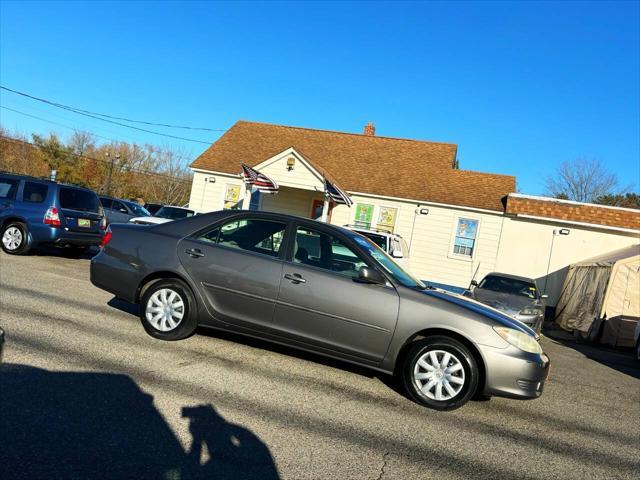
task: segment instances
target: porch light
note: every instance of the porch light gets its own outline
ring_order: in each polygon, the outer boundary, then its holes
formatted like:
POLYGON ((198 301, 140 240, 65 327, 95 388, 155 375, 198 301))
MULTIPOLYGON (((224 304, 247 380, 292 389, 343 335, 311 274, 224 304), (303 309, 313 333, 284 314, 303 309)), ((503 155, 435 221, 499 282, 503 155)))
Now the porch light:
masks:
POLYGON ((295 163, 295 158, 293 157, 289 157, 287 160, 287 170, 289 171, 293 170, 295 163))

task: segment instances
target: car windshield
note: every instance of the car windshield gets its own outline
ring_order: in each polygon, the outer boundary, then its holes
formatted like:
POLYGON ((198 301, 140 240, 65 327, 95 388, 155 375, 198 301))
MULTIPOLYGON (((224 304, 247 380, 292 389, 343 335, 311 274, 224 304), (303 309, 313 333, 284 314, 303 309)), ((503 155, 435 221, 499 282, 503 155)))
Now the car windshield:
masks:
POLYGON ((150 212, 148 211, 143 207, 136 203, 131 202, 127 202, 127 204, 131 209, 134 213, 135 215, 140 216, 151 216, 150 212))
POLYGON ((155 215, 157 217, 171 219, 179 219, 193 216, 195 212, 191 210, 174 207, 170 207, 164 206, 157 211, 155 215))
POLYGON ((382 250, 387 251, 387 237, 383 235, 375 234, 375 233, 360 231, 356 232, 368 238, 381 248, 382 250))
POLYGON ((535 284, 526 281, 498 276, 492 275, 484 278, 478 288, 496 292, 522 296, 530 298, 536 298, 538 294, 535 284))
POLYGON ((65 187, 61 187, 59 195, 61 209, 70 209, 80 211, 95 212, 99 212, 100 206, 99 200, 96 194, 91 191, 77 188, 65 187))
POLYGON ((383 269, 404 286, 416 289, 427 289, 426 285, 421 281, 417 279, 410 273, 405 270, 400 266, 384 251, 373 241, 363 235, 356 234, 351 237, 356 243, 374 258, 383 269))

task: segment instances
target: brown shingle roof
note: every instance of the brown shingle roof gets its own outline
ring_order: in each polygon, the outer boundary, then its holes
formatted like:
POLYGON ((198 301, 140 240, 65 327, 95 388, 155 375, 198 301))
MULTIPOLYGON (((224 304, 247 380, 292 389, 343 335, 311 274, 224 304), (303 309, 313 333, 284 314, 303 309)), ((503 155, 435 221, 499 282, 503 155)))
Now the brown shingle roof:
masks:
POLYGON ((636 210, 565 201, 542 197, 538 198, 522 195, 512 194, 507 197, 506 213, 513 215, 526 215, 600 225, 631 229, 640 230, 640 210, 636 210))
POLYGON ((500 199, 515 189, 515 178, 510 176, 487 174, 453 169, 457 148, 455 144, 430 142, 318 130, 243 121, 239 121, 192 163, 190 167, 209 171, 238 174, 241 162, 254 166, 291 147, 303 155, 334 178, 342 189, 349 191, 474 207, 500 211, 504 210, 500 199))

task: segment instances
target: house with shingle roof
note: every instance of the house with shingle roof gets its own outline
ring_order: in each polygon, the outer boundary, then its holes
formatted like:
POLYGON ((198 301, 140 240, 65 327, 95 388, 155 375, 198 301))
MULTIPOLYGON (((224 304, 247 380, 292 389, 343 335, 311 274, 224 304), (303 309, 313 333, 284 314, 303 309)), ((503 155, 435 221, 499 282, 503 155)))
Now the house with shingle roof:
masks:
POLYGON ((357 134, 244 121, 239 121, 191 164, 194 175, 189 207, 203 212, 229 208, 251 208, 320 219, 324 207, 329 222, 338 225, 352 225, 394 232, 402 236, 409 246, 411 271, 421 278, 434 283, 466 288, 472 278, 479 279, 489 272, 496 270, 538 278, 552 274, 574 261, 601 253, 601 242, 608 243, 612 248, 621 248, 639 242, 640 212, 554 200, 516 194, 516 179, 512 176, 457 169, 457 144, 377 136, 372 123, 365 126, 364 134, 357 134), (275 180, 280 187, 277 195, 248 195, 240 176, 242 162, 275 180), (562 250, 564 257, 549 261, 551 235, 559 226, 587 231, 581 236, 581 249, 575 255, 570 247, 554 247, 562 250), (324 177, 349 194, 355 203, 352 207, 330 204, 324 197, 324 177), (587 245, 593 236, 597 251, 587 245))

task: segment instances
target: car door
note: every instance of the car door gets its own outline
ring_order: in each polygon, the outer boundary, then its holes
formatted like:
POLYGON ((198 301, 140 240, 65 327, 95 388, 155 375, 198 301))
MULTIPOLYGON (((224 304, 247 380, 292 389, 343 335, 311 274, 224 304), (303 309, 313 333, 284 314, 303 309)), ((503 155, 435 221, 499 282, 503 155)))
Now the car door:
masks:
POLYGON ((281 258, 288 222, 252 216, 242 216, 223 222, 183 240, 178 244, 178 255, 184 267, 199 289, 206 302, 207 309, 213 322, 218 321, 243 329, 256 330, 267 330, 272 322, 275 305, 282 277, 283 262, 281 258))
POLYGON ((357 280, 359 268, 366 265, 373 266, 372 262, 363 255, 345 238, 339 238, 314 226, 298 224, 295 231, 290 260, 285 262, 283 269, 283 279, 276 305, 273 325, 278 334, 313 347, 318 350, 377 364, 383 359, 395 329, 399 306, 399 297, 393 285, 375 285, 362 283, 357 280))

